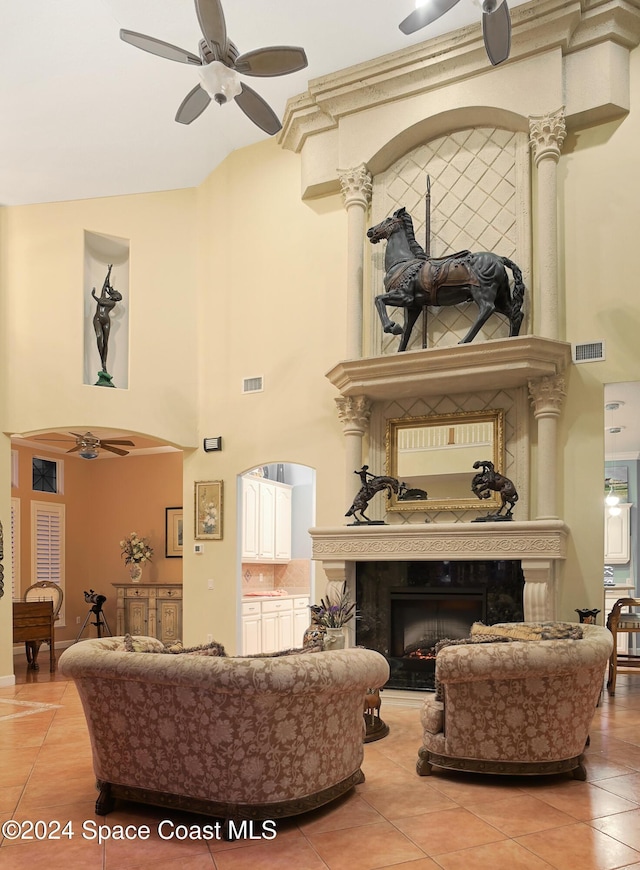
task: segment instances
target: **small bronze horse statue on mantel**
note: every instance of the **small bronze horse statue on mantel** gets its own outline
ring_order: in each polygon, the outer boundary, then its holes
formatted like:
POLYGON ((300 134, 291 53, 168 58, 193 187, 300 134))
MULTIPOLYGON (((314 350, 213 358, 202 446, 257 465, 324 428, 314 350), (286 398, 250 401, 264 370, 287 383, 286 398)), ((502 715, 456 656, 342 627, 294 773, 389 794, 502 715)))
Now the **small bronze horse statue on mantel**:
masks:
POLYGON ((375 304, 385 332, 402 336, 398 351, 405 351, 417 318, 425 306, 450 306, 474 300, 478 307, 477 320, 460 343, 470 343, 493 312, 498 312, 509 320, 510 336, 518 336, 523 317, 522 307, 525 289, 520 268, 508 258, 488 252, 473 253, 465 250, 444 258, 428 258, 424 250, 416 240, 411 217, 403 206, 380 223, 368 230, 367 235, 372 245, 386 239, 384 287, 387 292, 376 297, 375 304), (386 310, 386 306, 404 308, 404 328, 391 320, 386 310), (512 271, 514 283, 511 291, 505 266, 512 271))
POLYGON ((400 485, 398 479, 388 476, 377 476, 368 472, 368 465, 363 465, 361 469, 353 472, 360 477, 362 485, 355 497, 351 506, 344 516, 353 518, 355 525, 366 523, 371 525, 376 524, 384 524, 383 521, 371 520, 364 512, 368 507, 369 502, 377 492, 386 491, 389 497, 393 493, 398 494, 400 485))
POLYGON ((495 471, 493 461, 475 461, 472 468, 481 470, 473 477, 471 488, 474 494, 481 500, 490 498, 492 492, 497 492, 501 499, 501 505, 496 514, 490 515, 490 519, 511 519, 514 507, 519 497, 515 486, 510 479, 495 471), (503 516, 502 512, 508 504, 508 508, 503 516))

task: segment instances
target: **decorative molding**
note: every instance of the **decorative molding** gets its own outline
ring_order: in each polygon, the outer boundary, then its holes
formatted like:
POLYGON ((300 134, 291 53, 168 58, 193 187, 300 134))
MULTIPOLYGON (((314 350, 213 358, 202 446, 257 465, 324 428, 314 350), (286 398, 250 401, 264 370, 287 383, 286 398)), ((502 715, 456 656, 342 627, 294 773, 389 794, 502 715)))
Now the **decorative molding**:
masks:
POLYGON ((561 376, 549 376, 536 381, 529 381, 528 384, 530 399, 534 409, 534 415, 538 418, 542 416, 559 416, 566 396, 565 385, 565 379, 561 376))
POLYGON ((340 362, 325 375, 343 396, 366 397, 373 400, 391 400, 401 397, 442 395, 483 390, 512 388, 526 386, 529 381, 560 374, 571 361, 571 347, 569 343, 533 336, 522 336, 443 348, 431 348, 340 362))
POLYGON ((549 158, 558 163, 567 131, 565 121, 564 106, 556 111, 542 115, 529 117, 530 140, 536 165, 537 167, 541 160, 549 158))
POLYGON ((372 178, 364 163, 347 170, 338 170, 338 174, 345 206, 348 208, 354 204, 358 204, 365 208, 367 207, 371 199, 372 189, 372 178))
POLYGON ((327 560, 335 566, 338 559, 349 561, 366 561, 474 559, 503 559, 508 558, 549 561, 566 558, 568 530, 564 523, 558 520, 545 522, 481 523, 472 529, 468 523, 436 523, 420 526, 416 524, 405 525, 311 529, 313 559, 327 560))
POLYGON ((345 434, 350 433, 357 433, 364 434, 369 422, 371 411, 371 403, 367 397, 361 395, 359 396, 351 396, 344 398, 336 398, 335 400, 338 410, 338 415, 340 420, 343 424, 345 434))
MULTIPOLYGON (((534 0, 511 9, 512 31, 511 57, 498 74, 488 66, 478 23, 322 77, 310 80, 307 91, 287 101, 279 141, 285 148, 299 153, 311 138, 330 140, 338 129, 342 136, 343 119, 374 110, 388 119, 390 104, 429 100, 440 91, 448 89, 452 95, 444 102, 450 111, 460 107, 459 92, 462 81, 476 94, 466 106, 495 106, 497 110, 519 117, 521 122, 538 111, 542 99, 567 92, 567 122, 586 126, 619 116, 628 110, 628 95, 615 86, 623 67, 593 69, 594 63, 603 62, 601 50, 622 49, 626 54, 640 42, 640 9, 636 0, 588 0, 534 0), (585 72, 600 81, 599 87, 579 88, 585 72), (511 87, 514 77, 523 88, 521 96, 511 87), (537 75, 536 88, 530 88, 531 75, 537 75), (483 99, 476 92, 484 87, 488 95, 483 99)), ((438 128, 438 113, 423 111, 420 116, 431 130, 408 147, 452 128, 438 128)), ((363 142, 362 147, 347 151, 355 163, 363 159, 374 174, 386 167, 370 163, 367 144, 363 142)), ((308 195, 327 193, 328 176, 310 179, 308 195)), ((628 68, 628 59, 619 62, 628 68)))

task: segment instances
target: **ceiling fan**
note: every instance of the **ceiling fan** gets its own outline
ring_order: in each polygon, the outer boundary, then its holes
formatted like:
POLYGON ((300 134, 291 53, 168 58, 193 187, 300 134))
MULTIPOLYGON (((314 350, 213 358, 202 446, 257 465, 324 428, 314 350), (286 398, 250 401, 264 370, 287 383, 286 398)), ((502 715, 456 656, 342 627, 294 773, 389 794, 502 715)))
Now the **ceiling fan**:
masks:
MULTIPOLYGON (((115 439, 99 439, 89 431, 83 434, 71 432, 69 434, 75 438, 76 445, 65 452, 70 453, 78 452, 80 457, 87 459, 97 459, 100 449, 122 456, 128 455, 129 451, 121 449, 122 446, 132 447, 136 445, 131 440, 115 439)), ((54 441, 63 441, 69 444, 68 439, 46 438, 37 438, 33 440, 53 442, 54 441)))
POLYGON ((308 63, 304 49, 293 46, 275 46, 260 48, 241 54, 233 42, 228 39, 223 11, 220 0, 195 0, 197 18, 204 38, 199 43, 197 55, 156 38, 124 29, 119 30, 121 39, 145 51, 170 60, 197 66, 201 81, 187 95, 178 108, 175 120, 183 124, 190 124, 200 115, 213 99, 221 106, 233 98, 249 119, 270 136, 281 130, 281 123, 272 109, 258 93, 240 81, 239 74, 260 77, 269 77, 289 74, 305 68, 308 63))
MULTIPOLYGON (((511 22, 509 10, 506 0, 473 0, 482 8, 482 25, 485 48, 490 61, 495 66, 508 59, 510 53, 511 37, 511 22)), ((426 0, 401 22, 399 29, 406 34, 411 34, 435 21, 455 6, 460 0, 426 0)))

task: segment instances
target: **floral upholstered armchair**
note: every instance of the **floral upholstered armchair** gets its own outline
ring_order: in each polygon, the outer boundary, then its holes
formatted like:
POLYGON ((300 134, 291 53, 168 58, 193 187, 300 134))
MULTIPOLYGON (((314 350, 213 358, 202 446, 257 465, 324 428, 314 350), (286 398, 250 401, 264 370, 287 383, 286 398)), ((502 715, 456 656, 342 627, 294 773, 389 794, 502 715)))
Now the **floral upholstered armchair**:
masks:
POLYGON ((118 798, 193 811, 228 820, 275 819, 307 811, 334 799, 365 779, 360 769, 363 756, 363 696, 368 688, 382 686, 389 677, 388 662, 378 653, 363 649, 295 654, 282 657, 232 658, 219 654, 221 647, 183 654, 168 654, 160 640, 136 637, 132 646, 122 638, 91 639, 74 645, 63 652, 58 669, 75 680, 90 732, 95 774, 100 791, 95 810, 100 814, 109 813, 118 798))
MULTIPOLYGON (((581 757, 588 738, 589 729, 601 692, 612 645, 611 633, 604 626, 580 625, 582 639, 510 641, 446 646, 436 656, 436 677, 442 689, 442 700, 430 695, 422 708, 423 745, 419 752, 417 771, 421 776, 430 774, 433 766, 459 770, 504 774, 542 774, 572 771, 575 779, 585 779, 586 772, 581 757)), ((508 623, 493 629, 508 629, 508 623)))

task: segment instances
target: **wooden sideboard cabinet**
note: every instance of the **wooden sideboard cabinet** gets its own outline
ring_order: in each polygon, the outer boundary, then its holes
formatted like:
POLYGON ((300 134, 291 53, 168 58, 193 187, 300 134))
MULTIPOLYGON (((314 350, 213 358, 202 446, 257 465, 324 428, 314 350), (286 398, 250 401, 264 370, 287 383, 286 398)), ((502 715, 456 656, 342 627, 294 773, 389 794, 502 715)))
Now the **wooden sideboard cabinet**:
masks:
POLYGON ((113 583, 117 592, 116 617, 116 635, 126 634, 151 636, 159 639, 164 643, 171 643, 182 639, 182 584, 134 583, 113 583))

